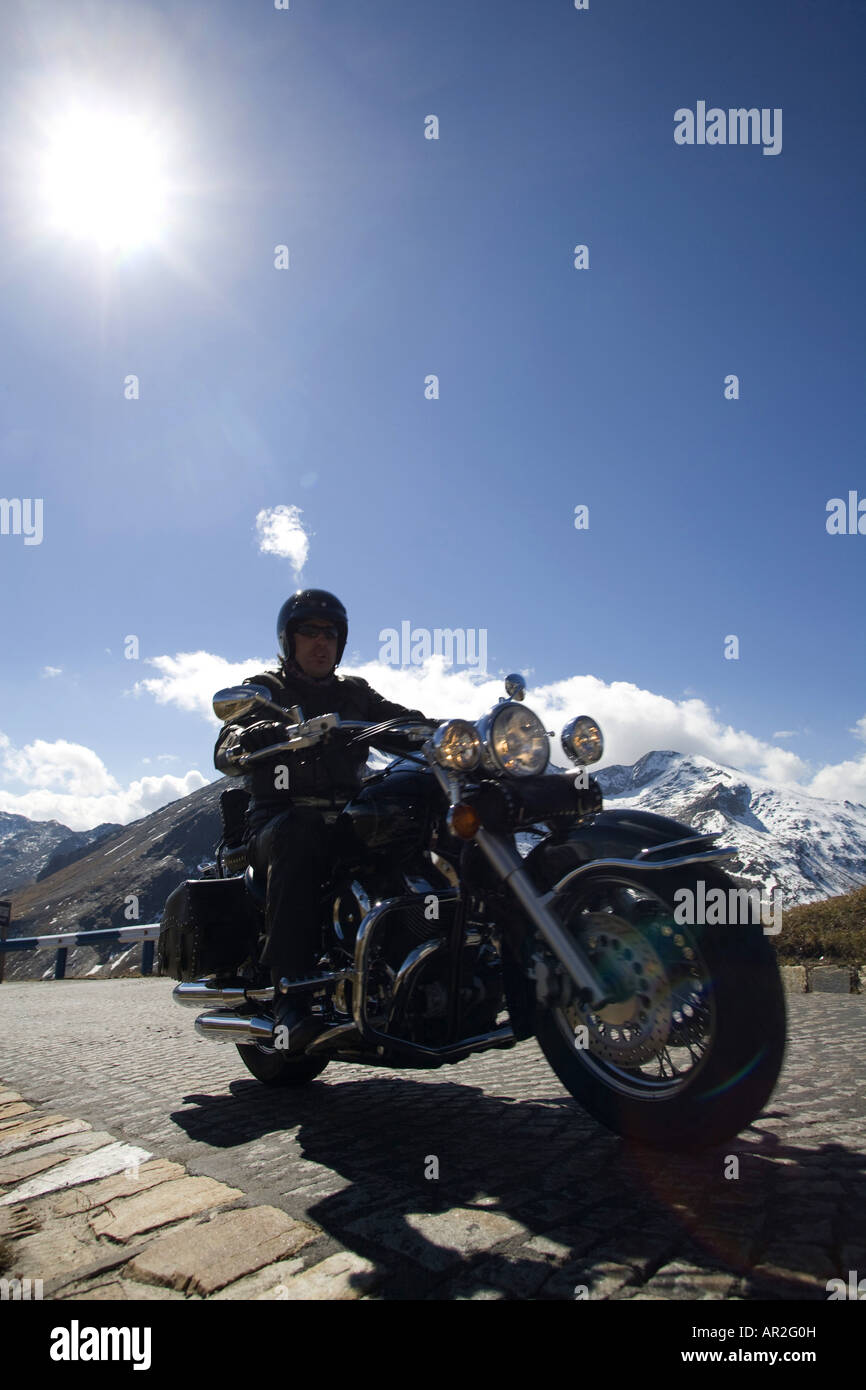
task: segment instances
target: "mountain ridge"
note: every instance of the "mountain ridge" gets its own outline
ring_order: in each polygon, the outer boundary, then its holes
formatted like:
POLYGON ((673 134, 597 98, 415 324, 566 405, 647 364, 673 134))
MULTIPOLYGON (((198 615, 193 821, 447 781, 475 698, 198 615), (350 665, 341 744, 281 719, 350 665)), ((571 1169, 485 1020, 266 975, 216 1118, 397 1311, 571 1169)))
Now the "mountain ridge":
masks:
MULTIPOLYGON (((845 893, 866 884, 866 806, 848 802, 832 802, 775 785, 699 755, 653 749, 632 765, 613 764, 596 772, 607 809, 637 808, 660 812, 705 833, 718 832, 723 843, 734 845, 738 853, 725 862, 725 869, 747 885, 780 891, 785 908, 845 893)), ((111 833, 45 877, 14 889, 12 935, 31 935, 122 926, 159 919, 168 892, 186 877, 196 877, 213 857, 221 832, 219 797, 222 790, 238 783, 232 779, 221 778, 111 833), (130 896, 134 898, 138 916, 128 916, 130 896)), ((7 978, 30 978, 45 971, 47 960, 7 955, 7 978)), ((22 817, 6 817, 23 823, 25 843, 34 825, 22 817)), ((5 840, 0 823, 0 846, 12 853, 8 824, 5 840)), ((54 821, 52 835, 67 830, 54 821)), ((91 959, 96 947, 81 948, 91 959)), ((69 974, 79 973, 70 958, 69 974)))

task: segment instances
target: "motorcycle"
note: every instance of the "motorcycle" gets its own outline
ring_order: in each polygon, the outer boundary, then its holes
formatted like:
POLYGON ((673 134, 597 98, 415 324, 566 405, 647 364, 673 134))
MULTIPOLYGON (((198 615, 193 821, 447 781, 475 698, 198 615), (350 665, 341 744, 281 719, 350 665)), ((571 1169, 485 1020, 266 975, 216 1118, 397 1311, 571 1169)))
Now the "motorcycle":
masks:
POLYGON ((371 743, 392 757, 330 820, 332 876, 321 887, 321 950, 313 976, 281 987, 311 993, 321 1032, 299 1052, 289 1052, 274 1016, 274 987, 258 959, 264 928, 265 885, 248 860, 241 827, 246 791, 226 790, 216 877, 186 881, 169 896, 161 926, 158 969, 178 981, 173 993, 179 1005, 205 1009, 194 1025, 201 1037, 235 1044, 248 1071, 268 1086, 293 1086, 310 1082, 332 1061, 400 1068, 435 1068, 535 1037, 550 1067, 577 1102, 615 1133, 666 1149, 691 1151, 736 1135, 759 1114, 774 1088, 783 1060, 786 1025, 784 994, 774 952, 759 922, 730 925, 684 918, 682 890, 704 903, 715 888, 730 898, 733 883, 720 864, 736 850, 666 816, 634 809, 604 810, 599 784, 586 770, 603 755, 603 739, 597 723, 584 715, 565 724, 561 747, 578 772, 549 769, 550 742, 541 720, 526 705, 523 678, 509 676, 505 696, 478 722, 452 718, 438 727, 400 719, 374 725, 329 714, 305 720, 300 706, 285 711, 260 684, 218 691, 212 707, 223 721, 253 710, 287 723, 284 741, 236 758, 238 769, 332 739, 371 743))

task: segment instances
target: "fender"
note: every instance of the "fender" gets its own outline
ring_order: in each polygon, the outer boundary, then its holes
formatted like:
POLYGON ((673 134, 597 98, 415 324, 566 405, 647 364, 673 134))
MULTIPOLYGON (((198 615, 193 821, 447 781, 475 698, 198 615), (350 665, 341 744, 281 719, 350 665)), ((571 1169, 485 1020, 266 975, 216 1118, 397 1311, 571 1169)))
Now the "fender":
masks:
POLYGON ((703 833, 665 816, 633 808, 601 811, 566 832, 549 836, 533 848, 524 861, 524 865, 538 887, 549 890, 568 873, 601 860, 630 861, 642 866, 674 863, 678 866, 699 861, 720 859, 736 853, 735 848, 713 845, 721 832, 703 833))

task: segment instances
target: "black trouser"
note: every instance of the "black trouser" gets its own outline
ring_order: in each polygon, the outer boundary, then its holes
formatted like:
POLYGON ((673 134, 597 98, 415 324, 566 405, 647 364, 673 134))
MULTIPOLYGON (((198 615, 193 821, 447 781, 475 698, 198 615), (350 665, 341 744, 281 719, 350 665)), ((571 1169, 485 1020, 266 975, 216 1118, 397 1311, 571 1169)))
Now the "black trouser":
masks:
POLYGON ((294 980, 314 973, 321 942, 319 913, 323 881, 329 870, 331 831, 320 812, 310 807, 296 806, 275 815, 248 840, 251 860, 259 871, 267 874, 266 941, 261 961, 270 967, 274 984, 283 976, 294 980))

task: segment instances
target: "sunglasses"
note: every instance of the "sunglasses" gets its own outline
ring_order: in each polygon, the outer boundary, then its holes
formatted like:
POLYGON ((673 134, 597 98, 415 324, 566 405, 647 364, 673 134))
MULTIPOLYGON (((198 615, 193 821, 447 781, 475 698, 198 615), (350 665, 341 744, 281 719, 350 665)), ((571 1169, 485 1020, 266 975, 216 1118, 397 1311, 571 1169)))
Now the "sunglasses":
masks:
POLYGON ((314 638, 320 636, 330 641, 336 641, 339 635, 336 627, 332 626, 321 626, 305 623, 297 626, 293 631, 306 637, 314 638))

